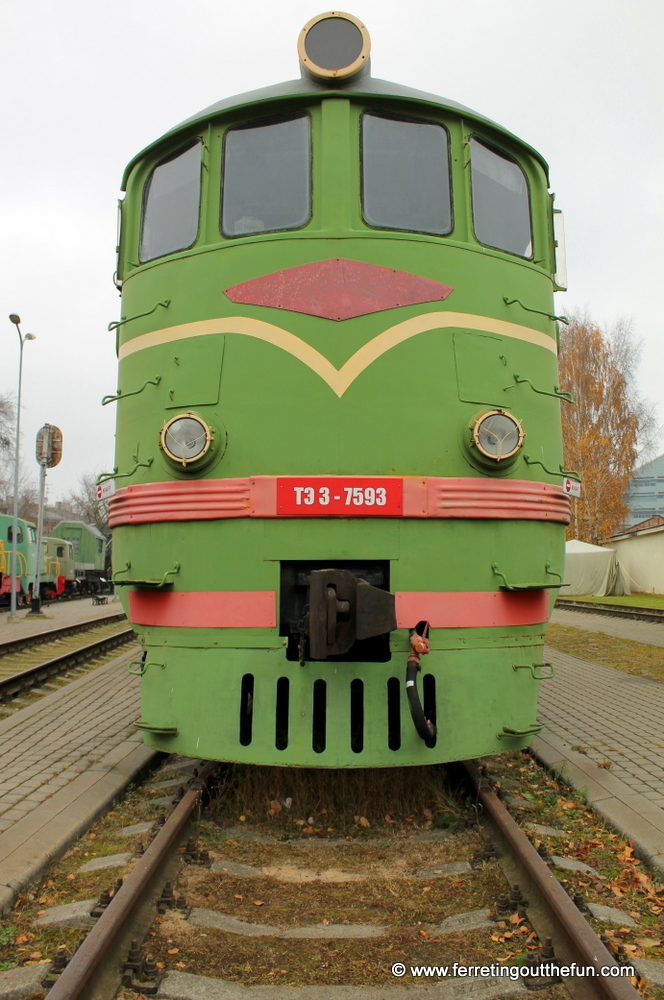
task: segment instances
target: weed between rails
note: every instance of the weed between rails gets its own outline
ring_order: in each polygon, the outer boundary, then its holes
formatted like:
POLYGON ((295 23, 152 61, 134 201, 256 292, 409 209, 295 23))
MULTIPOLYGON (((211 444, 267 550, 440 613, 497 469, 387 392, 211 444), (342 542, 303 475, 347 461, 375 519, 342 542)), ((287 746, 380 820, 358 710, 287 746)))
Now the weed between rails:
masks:
POLYGON ((350 769, 329 771, 301 768, 250 767, 235 765, 226 772, 217 790, 211 813, 220 825, 249 822, 268 824, 273 835, 296 835, 301 832, 322 834, 367 831, 378 826, 394 830, 401 825, 455 830, 468 810, 468 802, 446 785, 446 768, 439 766, 427 766, 398 769, 350 769))

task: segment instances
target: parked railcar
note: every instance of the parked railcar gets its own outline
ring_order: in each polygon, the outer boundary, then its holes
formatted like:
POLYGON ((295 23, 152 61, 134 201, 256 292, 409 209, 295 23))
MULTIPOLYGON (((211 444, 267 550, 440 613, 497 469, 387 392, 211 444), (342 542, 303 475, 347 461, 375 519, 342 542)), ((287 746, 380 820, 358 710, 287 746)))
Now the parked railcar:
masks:
POLYGON ((336 12, 312 19, 298 37, 302 79, 221 101, 177 126, 134 157, 124 175, 117 282, 123 291, 117 334, 119 369, 118 408, 116 466, 112 514, 115 582, 143 647, 141 728, 148 745, 187 755, 252 763, 330 767, 418 765, 526 747, 535 732, 539 681, 552 672, 541 660, 551 592, 561 585, 569 501, 564 492, 557 365, 556 276, 553 197, 543 156, 509 131, 457 103, 370 77, 368 30, 353 16, 336 12))
POLYGON ((96 593, 106 588, 107 581, 106 566, 106 538, 96 526, 80 521, 61 521, 54 528, 50 536, 61 538, 71 545, 74 563, 74 573, 80 590, 85 593, 96 593))
POLYGON ((42 538, 42 564, 40 576, 40 596, 42 600, 74 595, 80 591, 80 583, 76 573, 73 546, 71 542, 61 538, 50 536, 42 538))
MULTIPOLYGON (((25 603, 29 600, 34 576, 36 555, 36 527, 32 522, 18 519, 17 542, 17 561, 16 590, 18 603, 25 603)), ((9 604, 11 599, 13 519, 12 515, 0 515, 0 603, 9 604)))

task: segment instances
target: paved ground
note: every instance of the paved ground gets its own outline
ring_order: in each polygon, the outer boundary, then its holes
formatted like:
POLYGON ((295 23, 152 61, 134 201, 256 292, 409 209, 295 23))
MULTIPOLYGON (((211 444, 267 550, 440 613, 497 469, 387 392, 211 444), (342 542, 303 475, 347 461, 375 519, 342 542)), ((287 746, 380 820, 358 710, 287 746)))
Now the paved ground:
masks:
POLYGON ((139 715, 139 681, 126 673, 127 664, 136 656, 136 647, 0 722, 0 913, 14 897, 16 890, 41 873, 45 866, 94 821, 98 814, 155 754, 143 746, 133 723, 139 715))
MULTIPOLYGON (((643 855, 664 872, 664 684, 634 676, 548 648, 544 657, 556 666, 556 678, 541 684, 538 717, 546 726, 533 745, 538 756, 586 794, 598 811, 636 843, 643 855)), ((556 623, 664 647, 664 625, 609 618, 604 616, 556 610, 551 621, 556 623)))
POLYGON ((22 638, 29 635, 97 618, 102 618, 124 611, 118 599, 109 594, 108 604, 99 606, 92 604, 92 597, 52 604, 44 609, 45 618, 27 618, 27 609, 20 609, 18 613, 19 621, 8 623, 8 613, 6 609, 0 615, 0 642, 5 642, 15 638, 22 638))
POLYGON ((609 762, 611 776, 618 778, 649 801, 664 808, 664 685, 652 680, 637 677, 548 648, 547 657, 556 667, 556 678, 541 685, 539 717, 548 730, 571 747, 580 748, 585 755, 597 764, 609 762))
POLYGON ((574 627, 588 631, 601 632, 605 634, 653 645, 664 647, 664 623, 650 622, 645 622, 629 619, 615 618, 595 613, 588 613, 559 609, 555 609, 551 619, 551 623, 574 627))

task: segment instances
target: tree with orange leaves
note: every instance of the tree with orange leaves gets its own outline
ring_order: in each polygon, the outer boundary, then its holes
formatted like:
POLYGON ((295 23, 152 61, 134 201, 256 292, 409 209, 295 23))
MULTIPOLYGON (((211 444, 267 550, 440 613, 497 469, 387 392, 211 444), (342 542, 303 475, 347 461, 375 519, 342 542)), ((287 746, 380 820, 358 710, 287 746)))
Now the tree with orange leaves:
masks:
POLYGON ((636 387, 636 371, 641 347, 634 339, 629 323, 621 321, 607 334, 588 317, 572 317, 570 325, 561 329, 559 365, 560 389, 574 393, 575 404, 563 403, 562 421, 565 467, 577 470, 583 478, 581 497, 572 501, 572 517, 567 536, 595 544, 605 541, 623 526, 628 513, 626 497, 640 449, 649 445, 656 433, 653 406, 641 398, 636 387))

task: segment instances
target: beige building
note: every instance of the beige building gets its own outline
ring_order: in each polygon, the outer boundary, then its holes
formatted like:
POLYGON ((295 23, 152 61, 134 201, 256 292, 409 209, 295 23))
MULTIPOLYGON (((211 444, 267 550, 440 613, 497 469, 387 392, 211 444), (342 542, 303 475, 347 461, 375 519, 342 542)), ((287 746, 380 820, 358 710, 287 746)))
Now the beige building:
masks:
POLYGON ((626 576, 632 592, 642 592, 664 594, 664 517, 656 515, 610 538, 609 544, 616 552, 619 563, 626 576))

